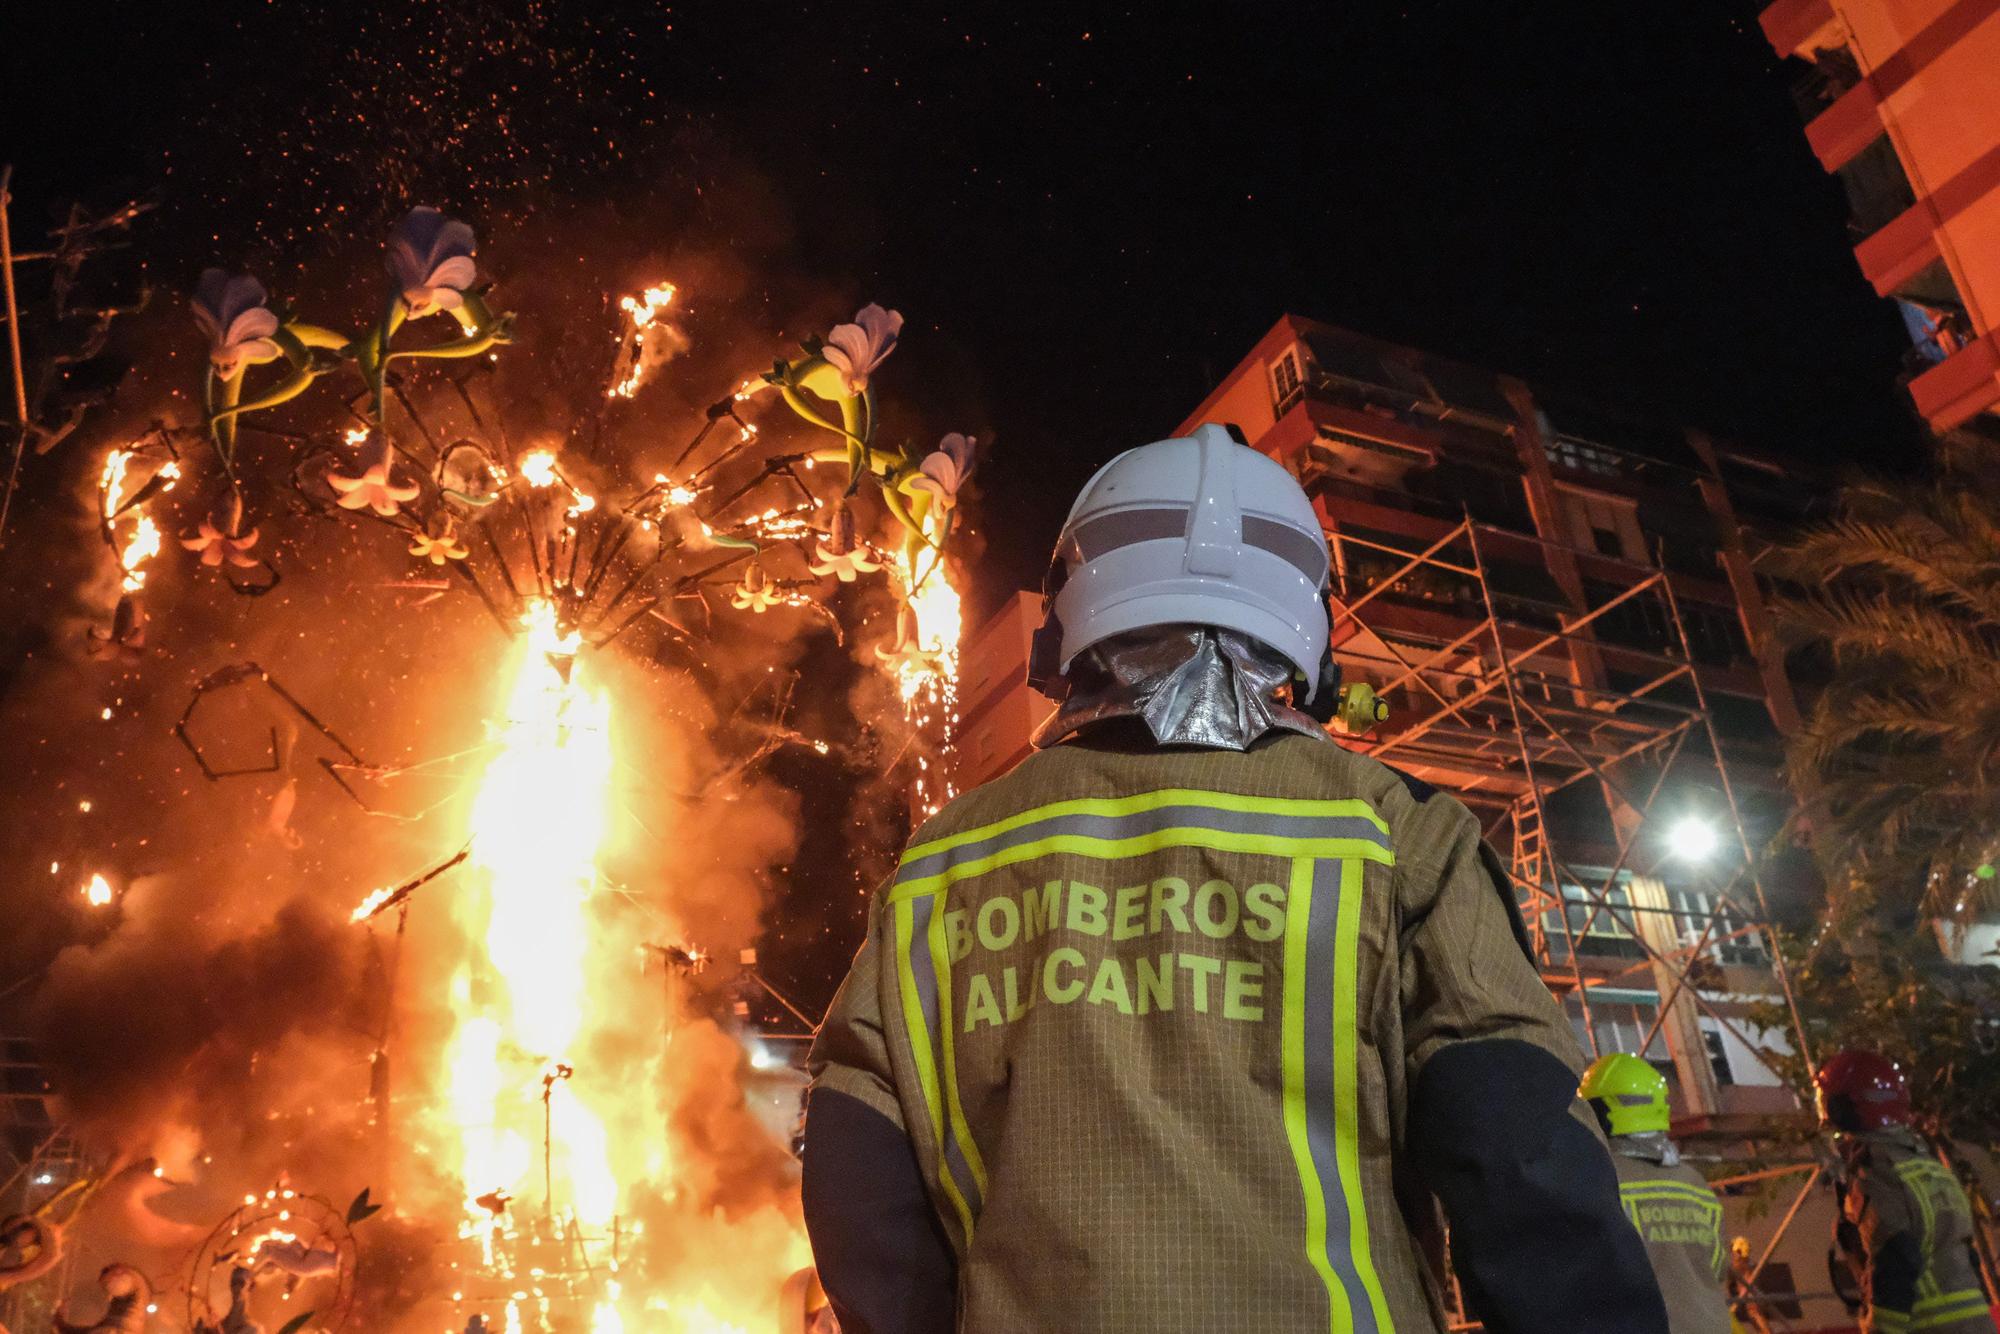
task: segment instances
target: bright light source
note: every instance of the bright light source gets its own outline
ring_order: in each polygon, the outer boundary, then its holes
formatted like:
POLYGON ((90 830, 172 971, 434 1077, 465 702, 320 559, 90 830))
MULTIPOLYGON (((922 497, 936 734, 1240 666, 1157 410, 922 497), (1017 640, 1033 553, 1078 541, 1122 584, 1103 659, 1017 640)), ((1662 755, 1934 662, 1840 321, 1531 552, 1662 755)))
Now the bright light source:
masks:
POLYGON ((1678 859, 1689 862, 1703 862, 1713 855, 1719 845, 1719 836, 1711 821, 1697 815, 1680 817, 1669 829, 1668 844, 1670 852, 1678 859))
POLYGON ((778 1068, 785 1064, 784 1060, 770 1051, 764 1044, 754 1039, 749 1039, 746 1044, 749 1049, 750 1062, 753 1068, 762 1071, 766 1071, 778 1068))
POLYGON ((111 885, 101 873, 94 874, 83 891, 89 906, 100 907, 110 904, 113 898, 113 891, 111 885))

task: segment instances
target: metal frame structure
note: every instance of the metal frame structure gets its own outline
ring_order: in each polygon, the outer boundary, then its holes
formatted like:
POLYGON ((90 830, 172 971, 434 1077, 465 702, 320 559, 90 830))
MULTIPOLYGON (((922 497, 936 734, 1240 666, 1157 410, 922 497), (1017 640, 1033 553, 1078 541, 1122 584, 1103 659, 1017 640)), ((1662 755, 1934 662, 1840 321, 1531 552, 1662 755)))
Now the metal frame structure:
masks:
MULTIPOLYGON (((1757 1045, 1701 994, 1695 966, 1716 944, 1750 935, 1764 935, 1773 975, 1790 1011, 1800 1052, 1811 1059, 1771 927, 1769 907, 1724 741, 1717 730, 1667 571, 1632 565, 1632 583, 1549 631, 1503 616, 1488 578, 1482 535, 1501 531, 1467 518, 1419 553, 1338 534, 1336 540, 1403 556, 1402 565, 1334 606, 1336 653, 1367 668, 1411 721, 1355 748, 1454 790, 1487 816, 1486 836, 1510 852, 1509 869, 1546 981, 1578 998, 1594 1048, 1588 993, 1646 965, 1672 970, 1661 1013, 1683 994, 1755 1051, 1757 1045), (1717 896, 1724 908, 1700 915, 1615 902, 1612 892, 1641 849, 1643 834, 1678 776, 1719 791, 1739 863, 1717 896), (1361 613, 1424 568, 1470 580, 1477 586, 1481 616, 1456 636, 1414 654, 1409 631, 1371 627, 1361 613), (1599 785, 1619 833, 1608 873, 1596 881, 1577 873, 1544 815, 1553 796, 1587 781, 1599 785), (1648 660, 1644 678, 1618 688, 1603 684, 1591 662, 1603 645, 1589 632, 1605 615, 1639 599, 1650 599, 1673 633, 1675 653, 1619 648, 1621 661, 1648 660), (1644 953, 1638 964, 1610 970, 1591 968, 1577 944, 1601 918, 1623 928, 1644 953), (1642 917, 1664 912, 1678 919, 1707 918, 1696 940, 1668 950, 1649 942, 1642 917), (1561 926, 1563 950, 1555 953, 1547 920, 1552 912, 1561 926), (1570 921, 1576 906, 1589 910, 1580 929, 1570 921), (1453 778, 1478 773, 1472 785, 1453 778)), ((1509 531, 1509 541, 1550 545, 1509 531)))
MULTIPOLYGON (((0 1183, 0 1215, 30 1212, 73 1183, 94 1176, 97 1167, 87 1159, 64 1123, 52 1119, 41 1065, 23 1039, 0 1036, 0 1131, 4 1131, 9 1169, 0 1183)), ((29 1314, 30 1286, 0 1290, 0 1328, 22 1328, 29 1314)), ((78 1257, 72 1249, 44 1287, 60 1290, 70 1283, 78 1257)))
MULTIPOLYGON (((1774 932, 1769 904, 1727 739, 1718 728, 1668 570, 1626 563, 1630 582, 1589 606, 1561 615, 1554 630, 1506 617, 1490 579, 1486 546, 1501 533, 1511 545, 1551 543, 1483 524, 1469 516, 1418 552, 1342 534, 1336 517, 1327 524, 1333 540, 1392 554, 1401 564, 1333 601, 1336 655, 1375 681, 1405 722, 1378 737, 1353 740, 1356 749, 1458 792, 1481 816, 1488 839, 1501 849, 1545 981, 1557 995, 1574 995, 1592 1056, 1599 1054, 1591 994, 1649 969, 1661 1003, 1637 1050, 1646 1052, 1677 1010, 1705 1015, 1776 1073, 1758 1040, 1708 994, 1714 951, 1731 940, 1759 939, 1791 1021, 1790 1039, 1811 1070, 1812 1054, 1774 932), (1618 900, 1617 886, 1656 845, 1651 824, 1676 808, 1675 792, 1691 783, 1714 795, 1733 861, 1705 914, 1618 900), (1477 586, 1476 613, 1467 624, 1461 603, 1455 633, 1424 642, 1406 626, 1372 624, 1367 614, 1419 571, 1436 572, 1477 586), (1556 795, 1590 782, 1602 793, 1616 837, 1598 875, 1584 875, 1545 815, 1556 795), (1621 607, 1647 602, 1671 636, 1662 652, 1617 646, 1625 679, 1608 684, 1594 627, 1621 607), (1638 959, 1592 958, 1587 940, 1601 921, 1612 925, 1640 949, 1638 959)), ((1745 1281, 1754 1285, 1823 1172, 1809 1164, 1810 1172, 1745 1281)), ((1707 1050, 1681 1051, 1690 1030, 1684 1026, 1667 1037, 1679 1068, 1708 1060, 1707 1050)), ((1452 1329, 1474 1329, 1454 1283, 1452 1329)), ((1749 1121, 1734 1131, 1755 1140, 1761 1127, 1749 1121)), ((1776 792, 1775 772, 1759 776, 1776 792)))
MULTIPOLYGON (((1778 1146, 1779 1131, 1810 1128, 1785 1078, 1754 1092, 1709 1055, 1719 1036, 1730 1060, 1813 1069, 1812 1055, 1771 918, 1766 847, 1793 805, 1780 775, 1781 737, 1803 721, 1752 556, 1762 539, 1809 520, 1836 480, 1803 460, 1780 461, 1603 403, 1292 314, 1281 316, 1181 425, 1235 424, 1247 443, 1291 468, 1315 500, 1336 568, 1333 647, 1343 667, 1390 698, 1391 718, 1374 737, 1349 737, 1349 745, 1462 798, 1478 815, 1528 923, 1535 962, 1594 1052, 1599 1041, 1672 1058, 1681 1094, 1676 1132, 1707 1141, 1702 1152, 1767 1168, 1798 1156, 1778 1146), (1701 813, 1715 846, 1700 873, 1665 869, 1672 843, 1653 825, 1701 813), (1753 1003, 1791 1043, 1772 1031, 1744 1032, 1753 1003)), ((1808 1215, 1823 1172, 1794 1198, 1756 1270, 1781 1253, 1784 1230, 1808 1215)))

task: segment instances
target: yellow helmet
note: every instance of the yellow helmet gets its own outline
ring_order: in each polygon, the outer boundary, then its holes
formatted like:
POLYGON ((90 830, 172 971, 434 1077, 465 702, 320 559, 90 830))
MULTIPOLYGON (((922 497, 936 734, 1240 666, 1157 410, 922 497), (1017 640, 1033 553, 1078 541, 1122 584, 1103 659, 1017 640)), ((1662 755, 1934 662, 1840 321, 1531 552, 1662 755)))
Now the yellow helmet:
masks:
POLYGON ((1579 1088, 1579 1096, 1593 1103, 1608 1131, 1615 1136, 1667 1131, 1670 1120, 1666 1080, 1651 1064, 1639 1057, 1622 1052, 1601 1056, 1587 1068, 1579 1088))

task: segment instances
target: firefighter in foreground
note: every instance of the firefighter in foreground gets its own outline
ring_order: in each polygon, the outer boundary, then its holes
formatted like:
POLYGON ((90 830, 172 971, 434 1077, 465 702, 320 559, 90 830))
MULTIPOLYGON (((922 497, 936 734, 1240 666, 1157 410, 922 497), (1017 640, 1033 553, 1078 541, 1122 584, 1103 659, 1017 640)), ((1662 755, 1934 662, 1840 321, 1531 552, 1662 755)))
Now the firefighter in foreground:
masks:
POLYGON ((1845 1049, 1826 1060, 1815 1074, 1820 1119, 1833 1133, 1844 1172, 1836 1187, 1842 1204, 1836 1244, 1856 1273, 1863 1299, 1863 1334, 1993 1334, 1996 1325, 1972 1254, 1972 1208, 1958 1180, 1910 1125, 1911 1107, 1906 1081, 1894 1063, 1872 1052, 1845 1049))
POLYGON ((1666 1314, 1600 1135, 1574 1095, 1581 1061, 1568 1024, 1537 976, 1502 872, 1464 805, 1333 743, 1321 724, 1339 694, 1329 644, 1328 551, 1311 503, 1281 465, 1206 428, 1120 455, 1089 481, 1062 529, 1028 675, 1061 702, 1029 759, 926 822, 873 906, 867 938, 817 1038, 803 1154, 805 1209, 822 1280, 845 1334, 1241 1331, 1438 1331, 1444 1323, 1431 1263, 1441 1200, 1463 1283, 1494 1334, 1665 1334, 1666 1314))
POLYGON ((1670 1117, 1666 1080, 1650 1063, 1635 1055, 1617 1052, 1600 1057, 1586 1071, 1579 1090, 1610 1140, 1621 1202, 1644 1243, 1665 1302, 1672 1334, 1730 1334, 1732 1325, 1723 1287, 1728 1259, 1722 1231, 1722 1204, 1698 1172, 1682 1164, 1677 1147, 1668 1135, 1670 1117))

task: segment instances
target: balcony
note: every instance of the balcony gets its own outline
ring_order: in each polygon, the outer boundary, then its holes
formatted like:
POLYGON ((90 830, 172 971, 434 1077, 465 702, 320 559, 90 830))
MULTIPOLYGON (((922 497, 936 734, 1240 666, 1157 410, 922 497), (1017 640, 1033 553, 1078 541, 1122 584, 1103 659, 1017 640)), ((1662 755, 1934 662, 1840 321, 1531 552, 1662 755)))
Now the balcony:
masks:
POLYGON ((1979 414, 2000 405, 2000 340, 1990 331, 1911 380, 1908 387, 1917 410, 1926 418, 1932 429, 1940 434, 1951 430, 1979 414))
POLYGON ((1793 82, 1790 92, 1801 122, 1810 125, 1862 81, 1862 76, 1857 62, 1845 46, 1815 51, 1807 58, 1805 71, 1793 82))

